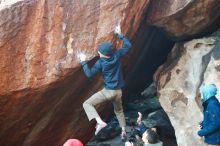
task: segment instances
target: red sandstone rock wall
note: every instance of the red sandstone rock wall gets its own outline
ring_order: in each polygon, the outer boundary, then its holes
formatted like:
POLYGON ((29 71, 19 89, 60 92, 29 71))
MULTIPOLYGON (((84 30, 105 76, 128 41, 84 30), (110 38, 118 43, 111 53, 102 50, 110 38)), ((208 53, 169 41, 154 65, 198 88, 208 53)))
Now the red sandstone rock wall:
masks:
MULTIPOLYGON (((96 48, 99 43, 104 40, 110 40, 116 45, 116 39, 112 33, 115 26, 121 21, 122 27, 122 31, 131 39, 136 37, 135 33, 139 26, 142 19, 142 15, 148 7, 149 0, 113 0, 109 1, 105 0, 19 0, 0 0, 0 7, 0 99, 0 145, 7 146, 15 145, 18 146, 53 146, 60 145, 67 139, 71 137, 81 138, 84 142, 89 139, 93 130, 93 123, 89 123, 82 108, 82 102, 96 91, 102 86, 102 82, 99 76, 95 77, 91 83, 83 74, 78 61, 76 57, 77 53, 82 51, 88 55, 91 60, 97 55, 96 48)), ((153 25, 163 28, 169 35, 178 39, 184 39, 200 33, 208 29, 219 16, 219 0, 183 0, 179 1, 169 0, 152 0, 148 20, 153 25)), ((163 98, 161 101, 169 116, 170 103, 167 98, 163 98)), ((158 78, 160 85, 169 80, 171 75, 168 73, 158 78)), ((175 113, 177 115, 184 111, 186 98, 178 100, 174 104, 180 104, 183 110, 175 113)), ((125 57, 125 69, 129 68, 128 57, 125 57)), ((99 111, 105 111, 110 105, 99 107, 99 111)), ((178 130, 179 123, 174 121, 174 127, 178 130)), ((102 116, 108 116, 108 112, 102 112, 102 116)), ((183 137, 179 132, 176 139, 183 137)), ((172 98, 176 92, 172 92, 171 94, 172 98)), ((168 87, 173 87, 170 82, 168 87)), ((179 139, 180 144, 183 139, 179 139)))
MULTIPOLYGON (((20 146, 56 146, 60 145, 67 139, 73 137, 79 138, 85 141, 89 139, 94 129, 92 123, 89 123, 82 108, 82 102, 96 91, 103 85, 101 79, 97 75, 91 83, 83 74, 78 61, 76 57, 77 53, 82 51, 88 55, 90 59, 97 55, 96 47, 102 40, 110 40, 115 44, 115 38, 113 34, 114 27, 120 22, 122 25, 122 30, 129 38, 133 37, 140 23, 142 15, 148 5, 148 0, 138 1, 120 0, 122 1, 113 0, 109 1, 89 0, 23 0, 13 3, 0 3, 0 10, 0 77, 0 145, 9 146, 13 145, 20 146)), ((102 114, 107 116, 105 111, 102 114)), ((102 107, 99 111, 103 111, 102 107)))
POLYGON ((113 28, 119 23, 124 24, 122 27, 124 33, 129 32, 130 37, 134 34, 139 24, 141 15, 147 4, 147 0, 138 3, 136 2, 130 2, 126 0, 122 1, 101 1, 75 0, 73 1, 69 0, 57 1, 42 0, 38 1, 30 0, 28 1, 21 1, 10 6, 10 8, 4 8, 0 11, 2 19, 1 22, 0 52, 1 56, 0 65, 0 80, 2 81, 0 84, 0 95, 2 95, 28 88, 37 88, 43 85, 47 85, 57 80, 61 77, 66 75, 68 69, 77 67, 79 64, 76 58, 76 53, 82 51, 86 53, 91 58, 97 55, 96 48, 99 42, 109 39, 109 40, 113 40, 113 28), (7 81, 7 86, 4 85, 7 81))

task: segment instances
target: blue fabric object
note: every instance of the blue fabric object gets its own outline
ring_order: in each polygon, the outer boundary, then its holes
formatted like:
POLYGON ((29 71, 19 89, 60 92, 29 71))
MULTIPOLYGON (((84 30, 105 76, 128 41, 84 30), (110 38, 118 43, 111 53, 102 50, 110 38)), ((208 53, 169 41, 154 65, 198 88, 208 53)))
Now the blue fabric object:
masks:
POLYGON ((143 134, 148 128, 144 125, 144 124, 142 121, 141 123, 137 125, 137 130, 139 131, 141 138, 143 134))
POLYGON ((87 62, 81 62, 81 64, 83 67, 84 72, 88 78, 90 78, 94 76, 97 72, 101 72, 104 82, 104 87, 107 89, 112 89, 112 90, 116 89, 120 89, 124 86, 124 82, 122 74, 121 65, 120 60, 119 59, 128 52, 129 48, 131 48, 131 44, 127 38, 126 38, 122 35, 118 35, 119 39, 121 39, 123 42, 123 46, 114 53, 111 54, 109 58, 101 58, 98 60, 97 61, 91 69, 88 67, 87 62))
POLYGON ((111 54, 113 49, 111 48, 113 48, 111 43, 109 42, 105 42, 101 43, 98 47, 98 50, 101 54, 106 55, 110 55, 111 54))
POLYGON ((206 84, 208 85, 202 85, 200 88, 201 98, 203 102, 207 100, 211 97, 215 96, 217 93, 217 89, 214 85, 210 84, 206 84))
POLYGON ((212 96, 204 102, 203 101, 204 113, 203 111, 204 118, 202 124, 201 123, 202 128, 199 132, 198 130, 198 135, 202 137, 203 135, 205 138, 205 142, 212 145, 219 145, 220 143, 220 104, 218 100, 215 96, 212 96))

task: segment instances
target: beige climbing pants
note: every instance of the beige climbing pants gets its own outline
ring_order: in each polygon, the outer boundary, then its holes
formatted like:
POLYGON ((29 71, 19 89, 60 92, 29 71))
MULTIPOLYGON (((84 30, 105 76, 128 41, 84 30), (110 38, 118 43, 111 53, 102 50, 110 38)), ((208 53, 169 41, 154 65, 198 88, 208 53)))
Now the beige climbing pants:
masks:
POLYGON ((96 106, 96 105, 106 101, 111 101, 113 105, 114 109, 114 111, 119 122, 121 128, 126 126, 125 119, 123 111, 122 103, 121 96, 122 98, 122 93, 121 89, 117 90, 113 90, 105 89, 105 88, 100 91, 96 93, 89 98, 83 103, 83 107, 86 113, 89 120, 89 121, 95 118, 100 117, 96 110, 94 106, 96 106))

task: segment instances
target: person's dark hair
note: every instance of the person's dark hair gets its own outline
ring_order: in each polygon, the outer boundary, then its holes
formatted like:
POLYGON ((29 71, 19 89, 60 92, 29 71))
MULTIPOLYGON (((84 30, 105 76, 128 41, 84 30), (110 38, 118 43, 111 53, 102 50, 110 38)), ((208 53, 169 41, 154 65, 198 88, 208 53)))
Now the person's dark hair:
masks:
POLYGON ((154 144, 158 142, 158 137, 157 133, 153 130, 152 129, 148 129, 147 131, 146 129, 147 135, 147 137, 146 137, 148 141, 150 144, 154 144))

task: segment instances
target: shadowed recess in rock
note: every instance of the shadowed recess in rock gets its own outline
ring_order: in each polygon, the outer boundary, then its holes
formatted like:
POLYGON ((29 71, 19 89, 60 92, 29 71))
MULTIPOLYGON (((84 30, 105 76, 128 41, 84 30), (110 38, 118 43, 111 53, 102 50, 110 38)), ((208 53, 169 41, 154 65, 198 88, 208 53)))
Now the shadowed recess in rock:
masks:
POLYGON ((158 67, 166 60, 168 54, 171 50, 174 44, 174 42, 170 40, 158 29, 154 27, 146 26, 142 25, 139 29, 136 36, 134 40, 134 44, 133 46, 137 51, 132 54, 131 63, 132 64, 130 68, 131 72, 126 73, 127 76, 126 81, 125 93, 126 95, 139 94, 148 86, 152 83, 153 79, 153 75, 158 67))

